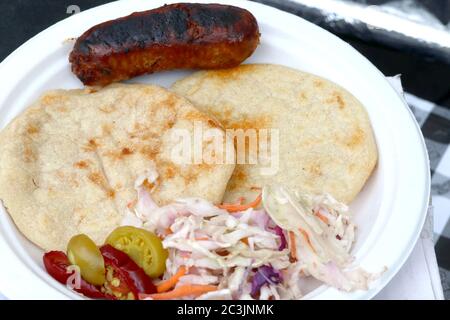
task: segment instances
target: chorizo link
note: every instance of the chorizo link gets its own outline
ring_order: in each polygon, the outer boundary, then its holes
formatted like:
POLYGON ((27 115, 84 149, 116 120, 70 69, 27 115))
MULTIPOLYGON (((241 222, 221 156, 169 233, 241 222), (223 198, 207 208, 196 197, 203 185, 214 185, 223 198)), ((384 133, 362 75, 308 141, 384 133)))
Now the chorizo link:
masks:
POLYGON ((143 12, 137 12, 125 17, 102 23, 91 28, 78 38, 69 58, 73 73, 86 85, 98 85, 102 86, 144 74, 173 69, 212 69, 233 67, 238 65, 252 54, 259 43, 259 29, 255 17, 247 10, 232 6, 216 4, 202 4, 178 3, 143 12))

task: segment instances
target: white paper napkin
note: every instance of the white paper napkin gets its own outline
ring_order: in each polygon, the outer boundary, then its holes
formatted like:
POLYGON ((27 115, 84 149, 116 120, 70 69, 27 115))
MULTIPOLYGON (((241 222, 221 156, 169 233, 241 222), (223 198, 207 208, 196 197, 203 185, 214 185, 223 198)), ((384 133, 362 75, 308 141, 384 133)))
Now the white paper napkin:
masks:
MULTIPOLYGON (((407 261, 402 268, 392 280, 374 299, 385 299, 394 300, 398 299, 405 300, 415 300, 419 299, 428 300, 442 300, 444 299, 442 286, 434 248, 433 235, 433 208, 430 200, 430 205, 425 223, 419 239, 413 251, 407 261)), ((404 100, 404 93, 400 76, 396 76, 386 78, 399 93, 404 100)))
POLYGON ((407 261, 402 268, 392 280, 374 299, 377 300, 442 300, 444 299, 442 286, 434 248, 433 238, 433 222, 432 207, 430 206, 429 212, 421 235, 413 251, 407 261))

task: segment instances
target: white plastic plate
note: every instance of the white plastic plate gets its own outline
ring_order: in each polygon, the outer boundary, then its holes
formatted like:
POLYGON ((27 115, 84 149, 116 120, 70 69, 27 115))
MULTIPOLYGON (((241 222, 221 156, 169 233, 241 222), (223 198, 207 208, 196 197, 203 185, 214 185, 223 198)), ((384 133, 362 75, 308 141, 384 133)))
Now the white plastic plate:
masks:
MULTIPOLYGON (((388 283, 404 263, 416 243, 425 218, 430 190, 429 164, 424 141, 414 117, 407 106, 378 70, 368 61, 350 46, 326 31, 300 18, 267 6, 247 1, 221 1, 217 2, 235 5, 248 9, 255 15, 259 23, 262 36, 260 46, 247 63, 258 62, 282 64, 319 75, 339 84, 355 95, 367 109, 373 126, 379 151, 379 163, 374 173, 363 190, 351 205, 358 227, 358 238, 353 252, 356 257, 355 263, 370 271, 376 272, 388 268, 378 281, 374 282, 368 291, 345 293, 323 285, 309 293, 305 298, 316 299, 370 299, 388 283)), ((46 90, 61 88, 79 88, 83 86, 70 71, 68 55, 73 45, 65 39, 79 36, 90 27, 104 21, 160 6, 172 1, 154 0, 150 1, 128 0, 110 3, 75 15, 54 25, 33 38, 18 49, 0 64, 0 128, 2 128, 46 90)), ((41 262, 43 252, 28 241, 20 234, 4 209, 0 206, 0 252, 2 259, 0 266, 0 292, 12 299, 63 299, 82 298, 52 279, 46 273, 41 262)), ((169 86, 172 82, 190 72, 167 72, 137 78, 132 81, 169 86)))

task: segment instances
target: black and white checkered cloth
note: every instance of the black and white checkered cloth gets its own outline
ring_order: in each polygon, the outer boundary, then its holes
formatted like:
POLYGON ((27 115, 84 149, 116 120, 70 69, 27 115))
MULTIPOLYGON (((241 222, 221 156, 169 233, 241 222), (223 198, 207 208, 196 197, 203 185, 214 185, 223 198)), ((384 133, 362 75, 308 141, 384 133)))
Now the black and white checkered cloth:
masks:
POLYGON ((435 246, 445 298, 450 300, 450 150, 449 146, 450 142, 450 109, 445 107, 439 106, 409 94, 404 95, 417 120, 422 130, 429 154, 432 178, 432 201, 434 216, 434 236, 435 246))

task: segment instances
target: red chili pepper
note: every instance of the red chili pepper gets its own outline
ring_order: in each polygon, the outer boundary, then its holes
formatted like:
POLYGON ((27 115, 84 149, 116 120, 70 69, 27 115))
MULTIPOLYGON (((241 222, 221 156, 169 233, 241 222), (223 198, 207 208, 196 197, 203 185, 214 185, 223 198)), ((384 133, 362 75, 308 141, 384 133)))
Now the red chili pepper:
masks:
MULTIPOLYGON (((43 261, 44 265, 47 271, 54 279, 63 284, 66 285, 69 278, 72 274, 67 272, 67 268, 71 265, 65 253, 60 251, 51 251, 44 254, 43 261)), ((112 296, 101 292, 99 288, 87 282, 81 278, 80 281, 80 288, 74 288, 74 290, 90 298, 105 299, 116 299, 112 296)))
POLYGON ((157 291, 155 286, 150 278, 143 269, 138 266, 128 255, 121 251, 116 249, 110 245, 105 245, 100 248, 100 250, 103 256, 106 268, 111 267, 114 272, 114 276, 120 280, 120 286, 113 289, 122 293, 132 292, 136 300, 140 293, 151 294, 157 291))

